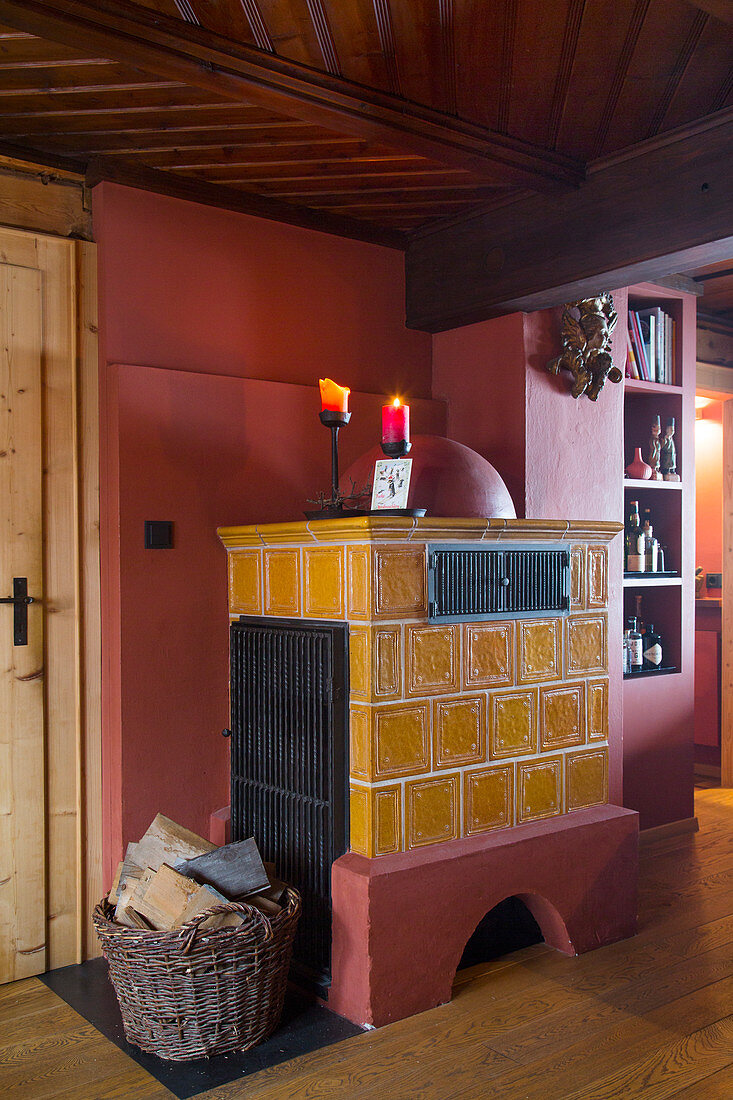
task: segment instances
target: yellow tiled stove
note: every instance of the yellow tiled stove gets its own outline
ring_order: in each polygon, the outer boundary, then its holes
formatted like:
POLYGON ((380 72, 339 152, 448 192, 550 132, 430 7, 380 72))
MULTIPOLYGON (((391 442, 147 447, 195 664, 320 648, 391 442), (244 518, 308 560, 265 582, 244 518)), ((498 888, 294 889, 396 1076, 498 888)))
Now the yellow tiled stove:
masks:
POLYGON ((220 529, 219 534, 228 552, 229 614, 343 621, 349 624, 350 686, 350 835, 352 851, 374 858, 565 814, 608 801, 608 715, 607 544, 621 528, 615 523, 371 517, 220 529), (430 625, 427 602, 427 544, 562 544, 570 550, 571 597, 568 615, 430 625))

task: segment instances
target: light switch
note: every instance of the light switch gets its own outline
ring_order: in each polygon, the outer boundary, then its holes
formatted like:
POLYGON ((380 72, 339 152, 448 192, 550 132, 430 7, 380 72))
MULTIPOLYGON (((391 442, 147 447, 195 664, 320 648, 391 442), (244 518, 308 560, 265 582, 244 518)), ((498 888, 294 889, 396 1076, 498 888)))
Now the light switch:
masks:
POLYGON ((169 549, 173 548, 173 522, 169 521, 145 521, 145 538, 144 545, 146 549, 169 549))

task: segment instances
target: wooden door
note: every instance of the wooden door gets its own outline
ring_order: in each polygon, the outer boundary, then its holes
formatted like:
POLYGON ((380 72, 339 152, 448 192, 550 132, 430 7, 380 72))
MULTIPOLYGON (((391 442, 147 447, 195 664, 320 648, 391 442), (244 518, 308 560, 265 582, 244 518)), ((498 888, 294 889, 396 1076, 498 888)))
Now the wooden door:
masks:
POLYGON ((98 479, 96 382, 96 292, 92 244, 0 228, 0 598, 13 596, 14 578, 27 578, 27 592, 35 601, 28 606, 28 645, 15 644, 13 604, 0 604, 0 983, 73 963, 98 952, 89 914, 101 893, 101 741, 99 717, 99 660, 98 479))
POLYGON ((15 636, 15 605, 0 604, 0 983, 35 974, 46 969, 44 658, 43 650, 42 501, 42 310, 41 271, 0 263, 0 530, 0 597, 13 597, 15 578, 25 578, 34 603, 20 608, 28 621, 27 644, 15 636))

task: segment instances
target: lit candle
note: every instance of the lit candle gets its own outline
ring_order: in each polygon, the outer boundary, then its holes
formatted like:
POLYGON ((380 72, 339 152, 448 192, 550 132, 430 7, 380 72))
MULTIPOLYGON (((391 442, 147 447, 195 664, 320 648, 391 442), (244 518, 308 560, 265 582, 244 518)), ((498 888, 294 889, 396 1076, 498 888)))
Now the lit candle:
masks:
POLYGON ((400 402, 399 398, 395 398, 392 404, 382 406, 382 443, 396 443, 409 441, 409 406, 400 402))
POLYGON ((340 386, 327 377, 326 379, 319 379, 319 384, 322 407, 322 411, 329 411, 348 412, 348 400, 350 392, 349 388, 340 386))

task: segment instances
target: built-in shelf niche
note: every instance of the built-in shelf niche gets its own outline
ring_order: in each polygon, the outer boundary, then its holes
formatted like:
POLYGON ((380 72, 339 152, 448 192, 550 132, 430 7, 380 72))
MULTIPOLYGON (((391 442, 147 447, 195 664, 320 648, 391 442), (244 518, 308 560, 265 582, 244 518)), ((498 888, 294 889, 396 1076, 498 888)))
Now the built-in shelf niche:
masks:
POLYGON ((663 659, 662 664, 666 667, 671 666, 679 670, 681 666, 681 648, 680 639, 681 617, 681 581, 660 579, 655 582, 651 577, 628 583, 624 578, 624 624, 627 624, 629 617, 637 615, 637 597, 641 597, 641 618, 646 625, 653 624, 662 641, 663 659))

